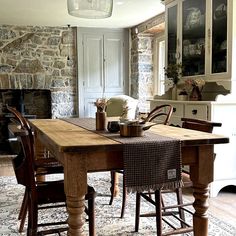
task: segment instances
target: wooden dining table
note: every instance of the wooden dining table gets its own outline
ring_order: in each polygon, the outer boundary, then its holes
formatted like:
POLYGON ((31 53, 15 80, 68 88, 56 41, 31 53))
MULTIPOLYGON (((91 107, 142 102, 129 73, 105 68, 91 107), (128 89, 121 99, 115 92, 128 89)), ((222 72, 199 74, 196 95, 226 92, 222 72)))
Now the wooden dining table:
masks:
MULTIPOLYGON (((105 171, 120 169, 124 169, 123 154, 123 144, 105 136, 98 132, 89 130, 79 126, 72 124, 60 119, 36 119, 30 121, 35 133, 36 141, 36 151, 40 152, 43 147, 47 149, 61 162, 64 167, 64 181, 67 204, 69 230, 67 235, 74 236, 80 236, 85 235, 84 228, 84 206, 85 196, 87 189, 87 176, 88 172, 105 171)), ((228 143, 229 139, 221 135, 213 134, 164 125, 157 125, 150 128, 150 131, 163 136, 179 139, 181 143, 182 165, 190 165, 190 175, 193 185, 193 193, 194 201, 193 206, 195 210, 193 217, 194 236, 208 236, 208 218, 207 211, 209 206, 208 202, 209 192, 209 184, 213 181, 214 149, 214 145, 228 143)))

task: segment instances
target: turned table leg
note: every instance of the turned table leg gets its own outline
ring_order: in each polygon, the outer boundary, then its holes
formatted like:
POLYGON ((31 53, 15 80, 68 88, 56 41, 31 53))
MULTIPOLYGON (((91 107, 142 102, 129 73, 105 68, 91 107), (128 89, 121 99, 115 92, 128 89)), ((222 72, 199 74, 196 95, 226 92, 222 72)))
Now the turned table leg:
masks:
POLYGON ((208 185, 194 185, 193 188, 193 195, 195 199, 193 206, 195 210, 195 212, 193 216, 194 231, 194 235, 197 236, 208 236, 208 216, 207 211, 209 206, 208 201, 209 193, 209 189, 208 185))
POLYGON ((84 203, 84 199, 83 197, 79 199, 78 197, 71 197, 67 196, 67 209, 69 217, 68 218, 68 224, 69 226, 68 235, 72 236, 74 235, 78 235, 80 236, 85 235, 83 231, 83 226, 85 222, 84 215, 84 208, 85 210, 84 203))
POLYGON ((208 202, 209 192, 209 185, 213 180, 214 155, 213 149, 213 145, 204 145, 206 146, 201 146, 196 149, 196 159, 195 164, 191 166, 190 170, 190 174, 193 185, 193 191, 194 201, 193 205, 195 212, 193 216, 194 236, 208 236, 208 216, 207 211, 209 206, 208 202))
POLYGON ((68 220, 69 229, 68 231, 68 235, 73 236, 83 236, 85 235, 83 227, 85 222, 85 216, 84 212, 85 206, 85 195, 87 192, 87 182, 86 159, 86 154, 78 153, 76 155, 74 154, 65 153, 63 158, 64 160, 64 177, 65 175, 64 181, 66 197, 67 204, 68 220))

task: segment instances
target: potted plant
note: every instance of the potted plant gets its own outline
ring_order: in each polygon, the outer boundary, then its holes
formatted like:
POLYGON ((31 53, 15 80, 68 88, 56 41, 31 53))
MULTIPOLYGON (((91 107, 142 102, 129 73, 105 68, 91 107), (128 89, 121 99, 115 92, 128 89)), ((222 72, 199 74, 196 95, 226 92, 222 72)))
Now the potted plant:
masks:
POLYGON ((168 64, 167 68, 166 66, 165 68, 164 66, 165 74, 170 82, 171 82, 170 86, 172 86, 172 99, 176 100, 177 90, 177 85, 182 76, 183 71, 183 67, 181 63, 177 63, 175 64, 168 64))

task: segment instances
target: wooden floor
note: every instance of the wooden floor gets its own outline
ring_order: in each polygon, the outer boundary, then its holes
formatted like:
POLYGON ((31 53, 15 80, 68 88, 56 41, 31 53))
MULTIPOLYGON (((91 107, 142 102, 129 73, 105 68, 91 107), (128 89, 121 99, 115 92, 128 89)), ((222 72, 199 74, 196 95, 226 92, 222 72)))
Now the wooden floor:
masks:
MULTIPOLYGON (((212 215, 225 221, 232 225, 236 225, 236 186, 229 186, 225 188, 217 195, 219 196, 212 198, 209 199, 209 206, 210 204, 209 210, 212 215)), ((14 174, 9 157, 3 158, 0 155, 0 176, 10 176, 14 175, 14 174)), ((192 200, 191 192, 188 190, 184 190, 184 196, 189 199, 192 200)))

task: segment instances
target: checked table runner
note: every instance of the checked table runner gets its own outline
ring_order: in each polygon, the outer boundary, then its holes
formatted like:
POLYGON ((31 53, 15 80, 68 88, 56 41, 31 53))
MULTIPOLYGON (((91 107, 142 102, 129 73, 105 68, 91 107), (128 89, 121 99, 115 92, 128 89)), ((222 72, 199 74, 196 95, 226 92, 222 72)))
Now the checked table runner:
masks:
POLYGON ((158 135, 150 131, 145 131, 144 136, 140 137, 121 137, 119 133, 111 133, 107 131, 95 131, 95 119, 91 118, 67 118, 63 120, 86 129, 88 130, 112 139, 123 144, 124 174, 127 190, 133 192, 137 191, 139 192, 151 190, 172 189, 182 186, 181 175, 181 144, 179 140, 158 135))

